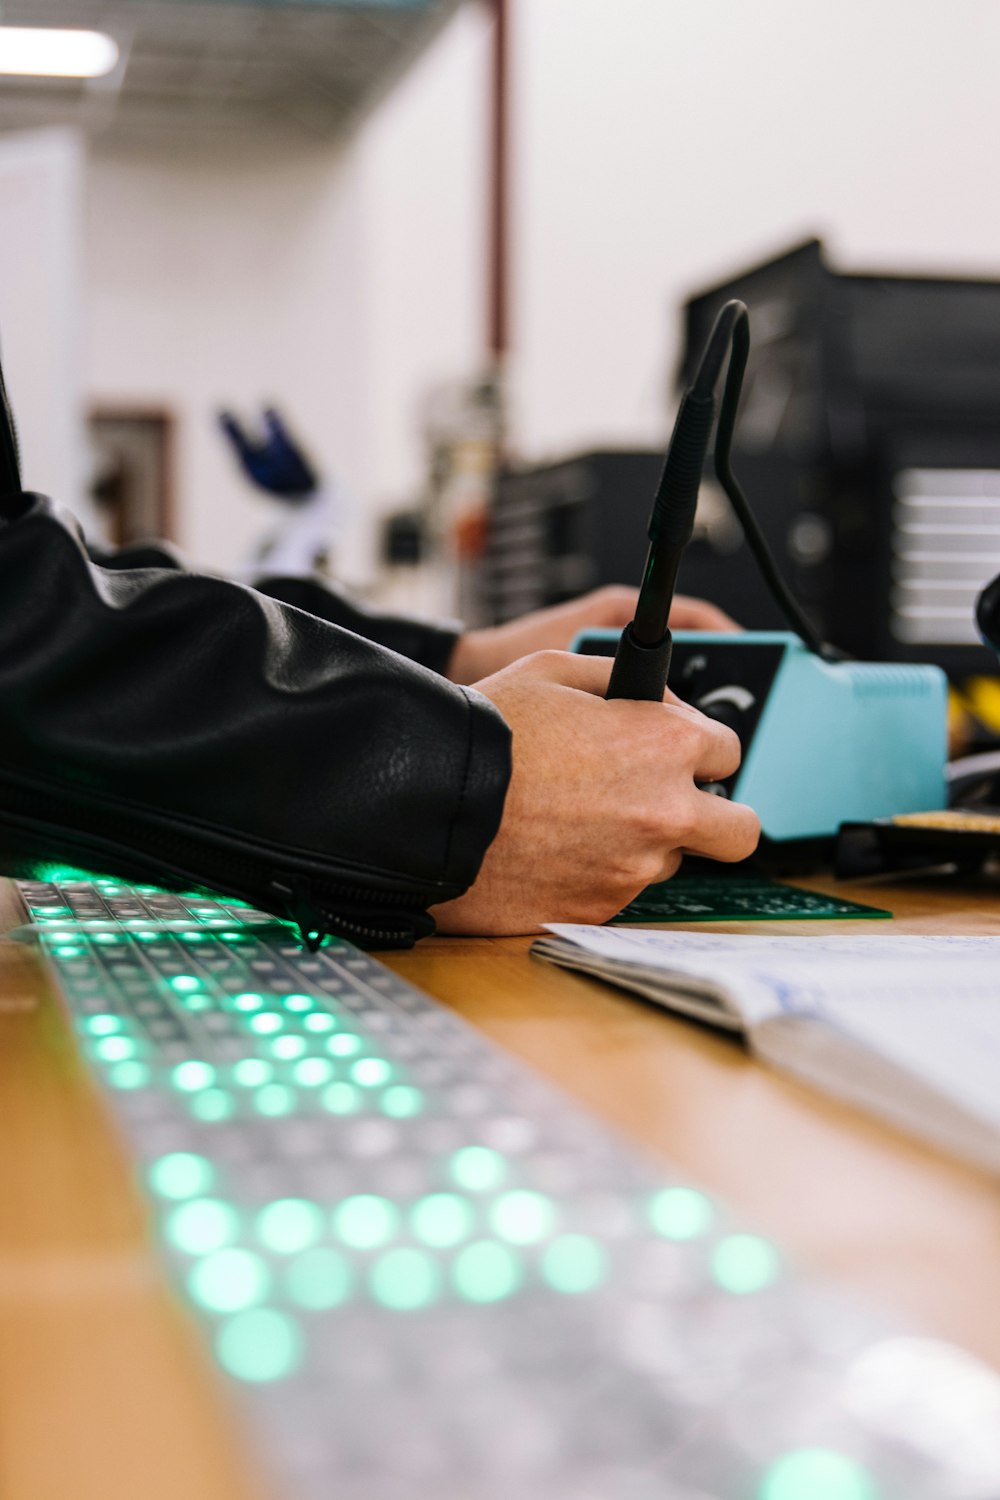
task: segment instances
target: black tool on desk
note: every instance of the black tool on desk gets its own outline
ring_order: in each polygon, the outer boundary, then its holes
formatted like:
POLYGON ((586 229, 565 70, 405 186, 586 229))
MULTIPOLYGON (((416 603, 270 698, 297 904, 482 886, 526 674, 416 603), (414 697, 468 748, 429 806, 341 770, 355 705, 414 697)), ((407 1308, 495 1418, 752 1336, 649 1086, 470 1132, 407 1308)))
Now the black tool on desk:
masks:
POLYGON ((719 481, 738 516, 748 542, 774 597, 808 648, 826 659, 836 654, 820 640, 784 583, 731 468, 730 452, 740 394, 749 351, 749 324, 746 306, 734 298, 719 311, 693 383, 681 401, 649 523, 650 545, 634 618, 622 632, 606 697, 662 701, 670 666, 673 645, 668 620, 682 554, 692 535, 702 474, 716 415, 716 387, 728 353, 729 361, 713 456, 719 481))

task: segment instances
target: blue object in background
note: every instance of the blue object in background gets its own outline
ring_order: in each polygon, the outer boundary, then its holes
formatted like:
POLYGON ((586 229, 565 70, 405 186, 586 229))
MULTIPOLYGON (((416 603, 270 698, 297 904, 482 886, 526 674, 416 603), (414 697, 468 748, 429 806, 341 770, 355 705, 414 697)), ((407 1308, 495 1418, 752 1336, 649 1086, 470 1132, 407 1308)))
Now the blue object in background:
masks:
POLYGON ((261 433, 257 436, 249 434, 231 412, 224 411, 219 414, 219 425, 230 441, 246 475, 256 486, 278 499, 295 502, 312 494, 318 487, 317 476, 311 464, 289 432, 278 412, 271 407, 262 413, 261 433))

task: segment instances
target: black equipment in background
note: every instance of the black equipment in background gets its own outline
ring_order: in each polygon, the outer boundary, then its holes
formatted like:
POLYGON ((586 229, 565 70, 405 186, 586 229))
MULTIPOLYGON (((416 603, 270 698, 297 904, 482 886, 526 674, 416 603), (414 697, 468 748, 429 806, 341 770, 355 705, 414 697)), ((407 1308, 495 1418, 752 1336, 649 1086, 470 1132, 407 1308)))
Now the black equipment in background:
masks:
MULTIPOLYGON (((858 658, 935 662, 957 677, 995 670, 995 658, 981 644, 975 621, 976 596, 1000 567, 1000 282, 837 274, 826 266, 818 240, 689 300, 686 309, 686 348, 679 379, 687 384, 720 306, 736 296, 750 309, 751 353, 732 457, 763 531, 790 586, 821 635, 858 658)), ((703 493, 708 509, 720 511, 715 533, 700 525, 683 563, 679 588, 718 600, 747 626, 777 627, 776 610, 764 601, 748 549, 720 518, 726 500, 707 481, 703 493)))
POLYGON ((503 470, 497 478, 490 518, 488 542, 481 573, 486 617, 498 624, 533 609, 565 601, 601 584, 630 582, 641 576, 647 545, 646 530, 651 496, 655 493, 663 466, 663 452, 595 451, 540 467, 503 470))
MULTIPOLYGON (((819 241, 812 241, 691 299, 685 307, 685 351, 678 381, 687 387, 718 310, 733 297, 749 308, 751 351, 732 458, 762 532, 789 587, 820 637, 861 659, 934 662, 956 677, 996 672, 996 658, 981 644, 975 621, 975 597, 1000 569, 1000 282, 837 274, 826 265, 819 241)), ((495 621, 576 595, 591 587, 640 577, 649 500, 659 478, 663 456, 652 451, 592 451, 553 464, 504 472, 497 481, 484 571, 485 611, 495 621)), ((694 533, 681 566, 678 589, 716 601, 749 629, 781 629, 786 625, 750 554, 737 520, 713 475, 705 475, 694 533)))

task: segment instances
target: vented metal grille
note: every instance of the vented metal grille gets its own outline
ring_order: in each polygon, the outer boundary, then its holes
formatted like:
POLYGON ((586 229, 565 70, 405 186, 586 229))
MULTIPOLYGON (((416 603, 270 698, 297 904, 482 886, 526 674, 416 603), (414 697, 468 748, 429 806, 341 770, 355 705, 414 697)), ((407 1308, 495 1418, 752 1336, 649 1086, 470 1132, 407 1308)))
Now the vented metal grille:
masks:
POLYGON ((905 644, 973 645, 979 641, 974 615, 976 597, 986 583, 1000 571, 1000 469, 938 469, 907 469, 896 476, 894 515, 890 627, 894 638, 905 644))

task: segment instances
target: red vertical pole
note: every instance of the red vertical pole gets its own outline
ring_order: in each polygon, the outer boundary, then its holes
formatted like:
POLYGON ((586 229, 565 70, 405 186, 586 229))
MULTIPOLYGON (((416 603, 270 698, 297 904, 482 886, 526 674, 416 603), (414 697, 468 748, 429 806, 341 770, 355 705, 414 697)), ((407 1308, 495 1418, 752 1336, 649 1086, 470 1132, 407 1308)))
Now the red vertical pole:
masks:
POLYGON ((495 364, 499 364, 509 345, 509 29, 509 0, 486 0, 494 20, 491 54, 488 267, 488 346, 495 364))

